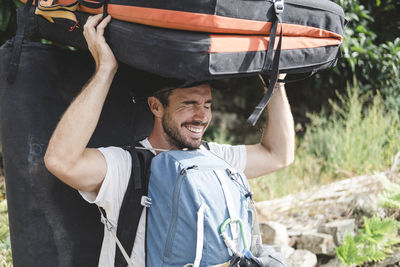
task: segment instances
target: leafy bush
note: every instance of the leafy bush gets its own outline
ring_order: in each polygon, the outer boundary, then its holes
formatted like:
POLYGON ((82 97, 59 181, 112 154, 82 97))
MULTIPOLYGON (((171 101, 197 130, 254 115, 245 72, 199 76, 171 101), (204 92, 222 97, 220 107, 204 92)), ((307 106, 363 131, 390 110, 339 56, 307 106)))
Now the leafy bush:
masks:
POLYGON ((396 244, 400 244, 400 237, 397 232, 400 228, 400 223, 394 219, 390 218, 380 218, 376 216, 369 218, 364 217, 364 225, 359 234, 353 237, 349 233, 345 236, 342 244, 335 249, 339 258, 345 265, 349 266, 355 264, 360 265, 366 262, 373 261, 379 261, 384 259, 393 252, 392 247, 396 244))
POLYGON ((379 195, 379 199, 381 204, 386 207, 394 208, 395 209, 400 210, 400 185, 396 183, 389 181, 388 177, 382 176, 380 178, 382 184, 384 188, 384 193, 379 195))
POLYGON ((379 94, 372 99, 368 94, 362 94, 358 87, 348 88, 346 96, 338 94, 338 101, 330 101, 332 112, 328 115, 324 112, 309 114, 310 121, 302 138, 297 141, 296 155, 294 163, 284 170, 251 181, 252 187, 255 191, 256 200, 263 200, 276 197, 306 189, 311 186, 327 183, 337 178, 343 178, 386 170, 391 167, 393 155, 400 151, 400 118, 398 113, 386 109, 379 94))
POLYGON ((337 0, 338 4, 342 6, 349 21, 349 25, 345 29, 345 37, 342 49, 345 60, 340 61, 335 74, 328 74, 333 77, 330 79, 332 87, 339 82, 343 85, 345 81, 351 81, 354 74, 361 85, 363 91, 374 90, 380 90, 385 102, 393 109, 399 111, 398 104, 400 100, 400 45, 399 30, 393 32, 386 29, 385 23, 392 24, 393 17, 382 18, 382 15, 389 14, 398 13, 400 5, 393 1, 364 1, 367 6, 363 5, 363 1, 355 0, 337 0), (380 24, 375 23, 378 18, 380 24))
MULTIPOLYGON (((348 234, 344 238, 343 243, 338 247, 336 249, 338 256, 343 263, 348 266, 354 264, 359 265, 371 261, 380 261, 384 259, 388 256, 393 253, 394 246, 400 243, 400 238, 399 234, 400 226, 400 222, 395 220, 394 218, 380 218, 376 216, 368 219, 364 216, 364 225, 359 234, 354 237, 348 234)), ((380 204, 384 206, 400 210, 400 185, 389 180, 384 174, 380 174, 379 178, 384 188, 384 192, 379 195, 380 204)))
POLYGON ((379 94, 373 98, 372 102, 368 107, 364 109, 370 98, 369 94, 361 94, 358 86, 347 90, 347 97, 338 96, 339 102, 337 103, 331 102, 332 112, 328 119, 323 112, 317 115, 310 114, 311 123, 302 143, 303 148, 312 155, 319 158, 323 161, 323 167, 321 171, 326 174, 335 177, 374 172, 383 170, 389 168, 391 164, 391 158, 396 152, 400 151, 400 122, 398 114, 386 109, 379 94))
POLYGON ((20 6, 23 4, 18 0, 0 0, 0 45, 6 41, 8 39, 15 34, 16 28, 16 7, 20 6))

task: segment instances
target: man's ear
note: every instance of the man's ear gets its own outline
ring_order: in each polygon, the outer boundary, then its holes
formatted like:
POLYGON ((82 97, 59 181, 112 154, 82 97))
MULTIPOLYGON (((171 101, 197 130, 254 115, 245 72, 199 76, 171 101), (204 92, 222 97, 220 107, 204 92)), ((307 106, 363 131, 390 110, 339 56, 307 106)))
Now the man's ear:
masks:
POLYGON ((153 96, 149 97, 148 98, 148 104, 151 111, 156 118, 160 118, 162 117, 164 112, 164 108, 160 100, 153 96))

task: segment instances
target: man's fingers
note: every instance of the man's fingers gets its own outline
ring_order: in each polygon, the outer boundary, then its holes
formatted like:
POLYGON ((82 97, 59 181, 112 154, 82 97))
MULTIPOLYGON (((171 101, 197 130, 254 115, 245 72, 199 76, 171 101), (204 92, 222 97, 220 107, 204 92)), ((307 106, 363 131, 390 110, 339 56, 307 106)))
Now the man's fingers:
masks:
POLYGON ((84 36, 86 33, 86 35, 91 32, 95 32, 95 25, 97 24, 94 24, 94 17, 96 16, 89 16, 84 26, 84 36))
POLYGON ((89 23, 88 27, 96 27, 99 22, 100 22, 102 18, 102 14, 96 14, 98 15, 90 16, 88 19, 86 23, 87 24, 89 23))
POLYGON ((102 14, 97 14, 99 15, 91 16, 89 17, 86 22, 84 26, 84 31, 89 31, 94 30, 97 25, 100 21, 102 17, 102 14))
POLYGON ((102 14, 98 14, 94 16, 90 16, 87 20, 84 26, 84 29, 83 34, 85 38, 88 43, 89 46, 91 42, 97 39, 96 34, 100 34, 100 36, 102 36, 104 32, 104 22, 106 26, 109 21, 110 21, 111 17, 109 19, 108 17, 100 23, 102 19, 102 14))
POLYGON ((111 16, 109 15, 101 21, 98 25, 96 29, 97 29, 97 34, 102 36, 104 34, 104 30, 105 28, 111 20, 111 16))
POLYGON ((286 73, 280 73, 278 77, 278 78, 283 80, 286 76, 286 73))
POLYGON ((111 20, 111 16, 107 16, 104 20, 102 17, 102 14, 97 14, 99 15, 89 17, 85 24, 83 33, 85 38, 88 45, 88 48, 92 55, 95 61, 96 65, 96 69, 99 68, 100 64, 104 64, 112 66, 117 66, 117 64, 114 56, 104 37, 104 30, 105 28, 111 20))

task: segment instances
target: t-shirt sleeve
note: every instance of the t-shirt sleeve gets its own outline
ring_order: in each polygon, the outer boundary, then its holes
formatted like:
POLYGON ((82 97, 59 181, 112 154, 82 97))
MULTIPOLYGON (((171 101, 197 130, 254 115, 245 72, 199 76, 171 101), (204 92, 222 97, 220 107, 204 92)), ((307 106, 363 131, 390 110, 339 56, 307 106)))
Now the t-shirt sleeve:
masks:
POLYGON ((92 192, 85 192, 79 191, 83 198, 90 203, 93 203, 104 208, 110 221, 116 221, 118 214, 117 214, 121 205, 131 174, 131 157, 128 151, 118 147, 108 147, 104 148, 97 148, 103 155, 107 164, 107 172, 99 191, 97 195, 92 192))
POLYGON ((244 171, 244 170, 246 166, 247 157, 245 145, 234 145, 220 144, 212 142, 208 142, 211 151, 217 155, 222 158, 235 168, 240 171, 244 171))

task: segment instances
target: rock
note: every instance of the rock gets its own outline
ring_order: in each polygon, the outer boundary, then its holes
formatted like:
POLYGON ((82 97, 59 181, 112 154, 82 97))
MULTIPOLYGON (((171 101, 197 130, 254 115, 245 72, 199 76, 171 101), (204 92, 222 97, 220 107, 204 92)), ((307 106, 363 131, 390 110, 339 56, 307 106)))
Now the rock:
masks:
POLYGON ((341 244, 343 238, 346 233, 354 234, 355 224, 355 220, 353 219, 347 219, 343 220, 338 220, 322 225, 319 226, 318 231, 319 233, 323 233, 328 234, 333 236, 334 241, 337 246, 341 244))
POLYGON ((273 247, 277 252, 281 253, 286 260, 290 257, 293 252, 294 254, 295 249, 290 246, 286 245, 274 245, 273 247))
MULTIPOLYGON (((318 267, 345 267, 347 266, 343 264, 338 257, 336 257, 332 259, 331 260, 324 264, 322 264, 318 267)), ((351 265, 351 267, 355 267, 357 265, 351 265)))
POLYGON ((300 235, 298 236, 290 236, 289 234, 289 241, 288 245, 291 247, 295 247, 297 243, 298 238, 299 240, 300 235))
POLYGON ((385 216, 385 212, 383 208, 379 206, 378 200, 376 195, 372 194, 359 194, 354 196, 351 200, 349 205, 353 208, 351 213, 355 216, 357 225, 358 224, 362 224, 363 220, 363 216, 370 217, 374 215, 378 215, 379 217, 383 217, 385 216))
POLYGON ((263 244, 276 245, 288 245, 289 243, 289 238, 286 227, 282 224, 275 222, 269 221, 271 222, 264 222, 260 223, 260 232, 261 230, 263 244))
POLYGON ((303 234, 300 238, 297 243, 297 248, 301 249, 305 249, 310 251, 313 253, 318 254, 322 254, 326 255, 333 256, 336 254, 334 241, 332 236, 327 234, 321 233, 310 233, 306 234, 303 234))
POLYGON ((299 249, 301 250, 295 250, 288 258, 286 263, 288 267, 313 267, 317 266, 317 256, 309 251, 307 250, 303 250, 299 249))

